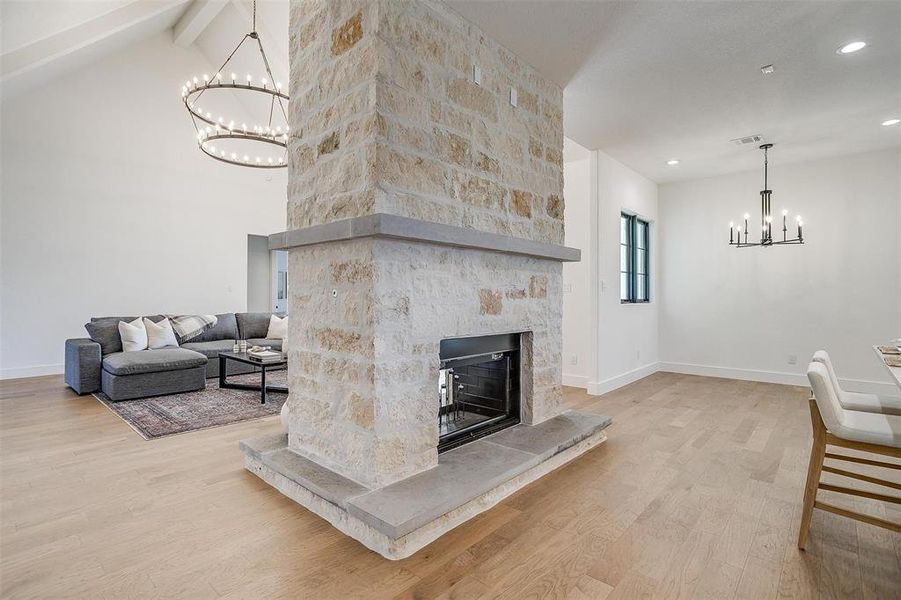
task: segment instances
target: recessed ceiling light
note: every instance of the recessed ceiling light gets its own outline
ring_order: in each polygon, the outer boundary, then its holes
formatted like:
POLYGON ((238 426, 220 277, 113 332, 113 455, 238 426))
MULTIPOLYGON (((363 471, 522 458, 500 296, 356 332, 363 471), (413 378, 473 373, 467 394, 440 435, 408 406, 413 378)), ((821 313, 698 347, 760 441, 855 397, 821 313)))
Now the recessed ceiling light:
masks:
POLYGON ((899 123, 901 123, 901 119, 895 118, 891 119, 882 122, 883 127, 884 126, 891 126, 896 125, 899 123))
POLYGON ((671 159, 666 162, 667 165, 672 166, 679 164, 680 161, 676 159, 671 159))
POLYGON ((867 45, 866 42, 860 41, 855 41, 844 45, 837 50, 837 53, 842 54, 848 54, 856 52, 862 49, 867 45))

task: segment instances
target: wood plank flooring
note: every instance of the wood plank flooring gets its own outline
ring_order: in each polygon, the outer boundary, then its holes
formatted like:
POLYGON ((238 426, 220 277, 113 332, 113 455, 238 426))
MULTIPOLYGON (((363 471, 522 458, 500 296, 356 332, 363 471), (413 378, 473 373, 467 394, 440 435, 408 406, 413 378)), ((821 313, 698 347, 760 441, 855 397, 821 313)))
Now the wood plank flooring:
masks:
MULTIPOLYGON (((146 442, 91 396, 77 397, 57 376, 0 383, 0 595, 4 598, 342 598, 466 598, 610 600, 648 598, 901 598, 901 535, 815 510, 807 553, 795 548, 811 436, 805 388, 659 373, 599 398, 569 387, 565 395, 570 406, 614 416, 607 443, 531 485, 407 559, 392 563, 369 551, 243 470, 238 440, 278 428, 276 417, 146 442)), ((831 502, 883 518, 901 520, 898 506, 821 492, 831 502)), ((830 476, 832 483, 867 486, 830 476)))

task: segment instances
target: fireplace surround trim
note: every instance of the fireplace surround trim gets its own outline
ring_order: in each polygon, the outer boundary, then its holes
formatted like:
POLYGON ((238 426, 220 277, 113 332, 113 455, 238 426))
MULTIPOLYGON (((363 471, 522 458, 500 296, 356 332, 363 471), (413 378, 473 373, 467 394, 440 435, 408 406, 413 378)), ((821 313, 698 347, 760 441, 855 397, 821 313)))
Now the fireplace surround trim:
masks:
POLYGON ((269 249, 277 250, 364 238, 378 238, 427 243, 452 247, 477 249, 564 262, 579 262, 581 257, 581 251, 575 248, 482 231, 470 228, 443 224, 385 213, 376 213, 278 233, 269 235, 269 249))

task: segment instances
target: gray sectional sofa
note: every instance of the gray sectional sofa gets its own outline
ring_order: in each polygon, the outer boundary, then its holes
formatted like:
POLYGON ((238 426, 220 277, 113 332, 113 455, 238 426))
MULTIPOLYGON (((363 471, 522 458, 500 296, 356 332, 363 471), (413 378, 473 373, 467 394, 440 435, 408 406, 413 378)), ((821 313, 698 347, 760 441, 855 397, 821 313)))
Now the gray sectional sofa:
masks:
MULTIPOLYGON (((101 391, 114 401, 199 390, 205 387, 206 379, 219 377, 219 352, 231 351, 235 339, 246 339, 249 345, 269 346, 281 350, 282 340, 266 339, 271 313, 224 313, 217 316, 217 325, 179 346, 133 352, 123 352, 118 327, 119 321, 132 321, 137 317, 107 317, 93 318, 85 327, 90 337, 66 340, 65 357, 65 382, 79 394, 101 391)), ((251 372, 255 367, 230 361, 228 375, 251 372)), ((155 322, 163 320, 162 314, 146 317, 155 322)))

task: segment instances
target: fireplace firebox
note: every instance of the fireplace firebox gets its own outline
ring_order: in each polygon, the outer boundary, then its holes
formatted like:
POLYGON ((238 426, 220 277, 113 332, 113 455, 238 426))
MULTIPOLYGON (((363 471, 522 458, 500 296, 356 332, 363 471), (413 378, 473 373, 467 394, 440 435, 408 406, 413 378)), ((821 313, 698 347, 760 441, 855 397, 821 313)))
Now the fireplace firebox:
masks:
POLYGON ((439 351, 440 364, 438 385, 439 399, 439 453, 516 424, 520 422, 520 333, 446 339, 441 341, 439 351))

